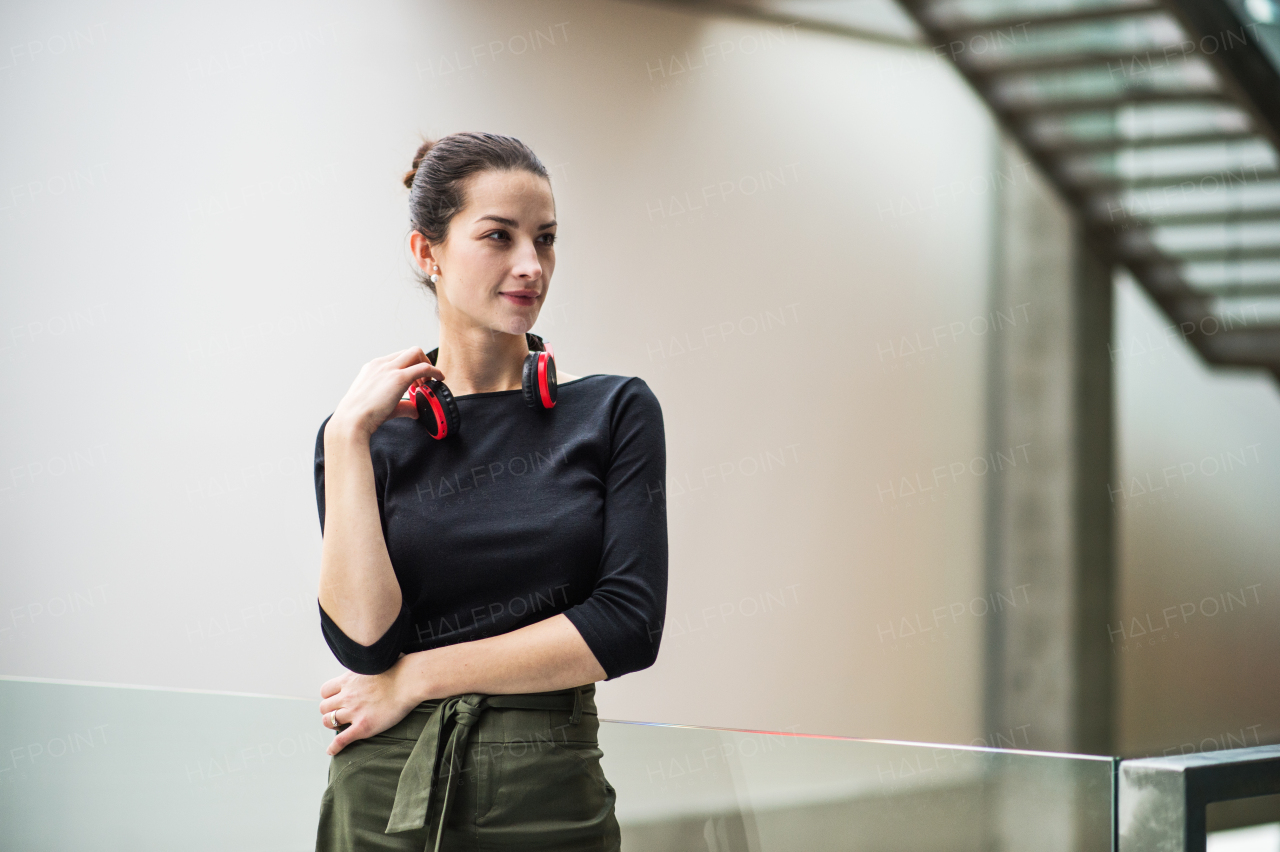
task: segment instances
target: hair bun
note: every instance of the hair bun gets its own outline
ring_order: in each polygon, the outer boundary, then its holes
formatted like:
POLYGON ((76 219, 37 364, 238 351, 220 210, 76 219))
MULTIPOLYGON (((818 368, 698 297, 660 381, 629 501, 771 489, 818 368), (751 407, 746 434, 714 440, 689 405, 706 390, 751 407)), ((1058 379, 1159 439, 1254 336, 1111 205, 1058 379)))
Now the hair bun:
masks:
POLYGON ((403 181, 406 188, 411 188, 416 173, 422 161, 436 144, 436 140, 427 139, 419 147, 412 162, 412 167, 404 176, 403 181))

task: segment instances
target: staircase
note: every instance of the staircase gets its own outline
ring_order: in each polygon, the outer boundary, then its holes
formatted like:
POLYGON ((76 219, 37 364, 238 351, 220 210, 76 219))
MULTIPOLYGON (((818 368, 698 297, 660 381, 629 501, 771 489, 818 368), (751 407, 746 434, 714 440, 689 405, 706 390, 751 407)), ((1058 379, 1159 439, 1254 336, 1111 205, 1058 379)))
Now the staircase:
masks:
MULTIPOLYGON (((940 55, 948 57, 1074 207, 1099 244, 1128 269, 1210 364, 1267 368, 1280 381, 1280 81, 1268 36, 1276 29, 1254 19, 1243 1, 1235 7, 1221 0, 901 0, 940 55)), ((1271 0, 1254 1, 1250 6, 1276 9, 1271 0)))
POLYGON ((1213 365, 1265 368, 1280 382, 1280 84, 1280 0, 897 0, 775 0, 672 0, 685 8, 722 12, 923 48, 952 63, 1074 208, 1097 249, 1128 269, 1171 319, 1171 335, 1181 334, 1213 365), (859 19, 881 21, 904 10, 902 34, 858 26, 859 19))

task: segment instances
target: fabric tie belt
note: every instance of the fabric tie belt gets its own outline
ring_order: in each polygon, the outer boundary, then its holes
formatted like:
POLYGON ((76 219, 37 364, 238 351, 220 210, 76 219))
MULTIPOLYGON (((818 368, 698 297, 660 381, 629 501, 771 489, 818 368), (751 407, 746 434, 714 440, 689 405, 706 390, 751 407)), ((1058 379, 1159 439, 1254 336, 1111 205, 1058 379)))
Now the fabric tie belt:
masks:
POLYGON ((577 725, 581 717, 581 687, 560 692, 493 695, 470 693, 446 698, 432 710, 401 772, 392 808, 385 833, 396 833, 424 827, 437 780, 444 775, 444 788, 434 849, 439 850, 449 806, 454 775, 461 773, 472 731, 485 707, 539 710, 571 710, 570 724, 577 725))

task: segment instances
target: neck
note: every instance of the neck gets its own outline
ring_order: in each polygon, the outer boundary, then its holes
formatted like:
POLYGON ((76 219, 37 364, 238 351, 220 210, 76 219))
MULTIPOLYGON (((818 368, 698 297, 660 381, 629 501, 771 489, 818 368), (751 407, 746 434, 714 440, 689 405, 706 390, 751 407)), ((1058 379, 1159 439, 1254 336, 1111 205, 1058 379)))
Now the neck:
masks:
POLYGON ((439 351, 436 357, 436 365, 445 375, 444 381, 455 396, 477 393, 521 389, 523 364, 530 351, 524 334, 504 333, 481 327, 460 329, 441 324, 439 351))

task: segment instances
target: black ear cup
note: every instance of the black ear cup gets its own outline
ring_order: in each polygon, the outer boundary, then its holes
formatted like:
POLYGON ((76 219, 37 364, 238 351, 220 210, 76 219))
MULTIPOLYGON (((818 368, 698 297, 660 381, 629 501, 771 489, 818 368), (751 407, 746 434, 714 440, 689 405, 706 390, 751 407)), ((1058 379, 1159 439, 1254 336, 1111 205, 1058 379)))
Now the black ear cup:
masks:
MULTIPOLYGON (((409 393, 417 408, 420 422, 426 427, 433 438, 440 440, 457 433, 460 427, 460 416, 455 399, 444 382, 428 378, 423 384, 410 386, 409 393)), ((524 362, 522 373, 522 394, 527 406, 538 409, 548 409, 555 406, 557 397, 557 386, 553 354, 538 335, 526 331, 526 337, 530 352, 524 362)), ((439 347, 425 355, 434 366, 439 347)))
POLYGON ((522 377, 522 388, 524 400, 527 406, 537 409, 548 409, 555 406, 557 395, 557 387, 554 363, 551 353, 544 351, 531 352, 525 359, 522 377))
POLYGON ((439 440, 457 432, 460 426, 460 415, 452 394, 444 383, 433 379, 427 379, 422 386, 414 386, 410 388, 410 394, 417 408, 420 422, 424 424, 433 438, 439 440))
POLYGON ((522 375, 522 388, 524 400, 527 406, 537 409, 551 409, 556 404, 557 388, 553 354, 540 336, 526 331, 526 338, 530 352, 524 363, 522 375))

